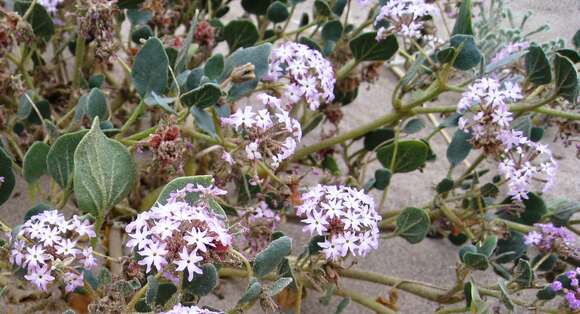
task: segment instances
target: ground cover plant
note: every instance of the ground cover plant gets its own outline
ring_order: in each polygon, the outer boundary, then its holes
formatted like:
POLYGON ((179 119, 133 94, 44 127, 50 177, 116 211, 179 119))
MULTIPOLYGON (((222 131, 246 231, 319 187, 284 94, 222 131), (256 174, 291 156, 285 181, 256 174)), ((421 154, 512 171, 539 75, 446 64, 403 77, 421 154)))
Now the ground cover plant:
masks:
POLYGON ((574 313, 580 311, 580 258, 576 240, 580 233, 577 201, 544 198, 557 179, 558 161, 550 146, 564 145, 571 154, 580 156, 577 64, 580 60, 580 31, 574 37, 537 43, 533 36, 547 28, 528 29, 529 14, 517 21, 503 1, 441 0, 243 0, 239 1, 121 0, 0 0, 0 206, 18 192, 38 201, 20 224, 10 225, 0 219, 0 293, 5 303, 38 300, 32 311, 47 311, 55 302, 66 301, 66 313, 185 313, 304 312, 303 301, 321 294, 324 305, 333 297, 341 301, 327 312, 347 313, 355 302, 370 312, 394 313, 405 306, 396 299, 399 290, 439 304, 438 313, 574 313), (417 278, 398 278, 358 268, 356 264, 396 236, 416 245, 428 236, 457 245, 457 257, 448 263, 457 272, 454 282, 429 283, 417 278), (437 160, 446 160, 447 173, 431 191, 431 201, 400 209, 389 207, 389 188, 393 177, 414 176, 437 160), (381 112, 361 112, 374 120, 344 131, 344 108, 358 98, 360 88, 383 89, 378 79, 384 70, 400 77, 381 112), (231 308, 217 308, 204 299, 230 280, 246 280, 246 289, 231 308), (390 287, 386 296, 364 295, 341 283, 346 278, 390 287), (278 229, 285 224, 299 224, 310 241, 300 244, 278 229), (432 138, 442 135, 449 139, 446 154, 437 156, 431 148, 432 138), (28 184, 28 191, 14 191, 18 176, 28 184), (362 21, 351 18, 354 9, 368 12, 362 21), (544 139, 545 130, 557 134, 554 141, 544 139), (456 100, 446 105, 436 101, 442 97, 456 100), (20 287, 30 291, 23 298, 20 287))

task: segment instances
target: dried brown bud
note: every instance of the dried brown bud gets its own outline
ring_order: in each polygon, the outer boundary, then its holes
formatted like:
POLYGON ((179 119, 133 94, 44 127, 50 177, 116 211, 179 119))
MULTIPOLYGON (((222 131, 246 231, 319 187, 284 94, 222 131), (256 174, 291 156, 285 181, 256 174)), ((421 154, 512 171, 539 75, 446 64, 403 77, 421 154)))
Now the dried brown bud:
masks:
POLYGON ((252 80, 256 78, 254 70, 256 69, 252 63, 247 63, 245 64, 234 68, 230 75, 230 80, 235 83, 241 83, 247 81, 252 80))

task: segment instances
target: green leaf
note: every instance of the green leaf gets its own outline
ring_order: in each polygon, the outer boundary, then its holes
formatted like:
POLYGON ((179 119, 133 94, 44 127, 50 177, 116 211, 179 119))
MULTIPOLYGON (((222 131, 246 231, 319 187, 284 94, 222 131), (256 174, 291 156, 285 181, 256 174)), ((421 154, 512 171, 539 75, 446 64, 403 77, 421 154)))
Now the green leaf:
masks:
POLYGON ((551 300, 555 298, 557 294, 556 293, 550 286, 546 286, 541 290, 538 291, 536 295, 536 297, 540 300, 551 300))
POLYGON ((513 261, 517 259, 523 255, 527 249, 527 247, 524 242, 524 237, 522 233, 511 231, 508 236, 502 239, 498 240, 497 248, 495 252, 495 256, 502 256, 497 258, 497 263, 507 263, 513 261))
POLYGON ((472 24, 472 0, 465 0, 461 2, 458 16, 451 35, 463 34, 464 35, 474 35, 472 24))
POLYGON ((324 114, 320 113, 321 112, 316 112, 312 118, 302 125, 302 135, 304 136, 313 130, 323 121, 325 117, 324 114))
POLYGON ((273 22, 274 23, 279 23, 284 21, 288 19, 289 16, 289 12, 287 6, 283 3, 279 1, 274 1, 268 8, 266 14, 269 20, 273 22))
POLYGON ((112 276, 110 271, 105 267, 103 267, 99 273, 97 278, 100 287, 110 284, 112 281, 112 276))
POLYGON ((573 37, 572 42, 576 49, 580 49, 580 28, 575 34, 573 37))
POLYGON ((346 297, 341 300, 341 301, 337 306, 337 308, 335 312, 335 314, 339 314, 343 313, 350 303, 351 299, 348 297, 346 297))
POLYGON ((0 182, 0 205, 6 202, 10 197, 15 185, 15 177, 12 168, 12 159, 7 153, 1 145, 0 147, 0 177, 3 177, 3 182, 0 182))
POLYGON ((147 288, 145 298, 146 303, 151 307, 154 307, 158 295, 159 289, 159 283, 157 279, 153 276, 148 276, 147 279, 147 288))
POLYGON ((258 277, 262 277, 268 274, 278 267, 284 258, 290 254, 292 241, 289 237, 284 236, 271 242, 264 250, 257 254, 254 263, 253 268, 254 272, 258 277))
POLYGON ((115 140, 108 139, 99 128, 99 119, 95 118, 92 127, 79 143, 74 154, 74 191, 79 209, 86 213, 90 213, 98 219, 103 219, 111 208, 128 195, 133 186, 136 176, 136 165, 132 156, 124 145, 115 140))
POLYGON ((475 67, 481 62, 483 58, 481 53, 476 44, 474 37, 470 35, 455 35, 451 38, 450 43, 451 47, 458 49, 460 47, 462 47, 453 65, 456 68, 460 70, 466 71, 475 67))
POLYGON ((328 3, 322 0, 315 0, 314 5, 314 16, 319 17, 328 17, 332 15, 332 11, 328 3))
POLYGON ((126 15, 128 19, 133 25, 146 24, 153 17, 153 13, 150 11, 142 9, 129 9, 126 11, 126 15))
POLYGON ((99 88, 93 88, 90 92, 87 98, 87 113, 92 122, 95 117, 99 117, 100 120, 107 120, 109 114, 106 100, 105 96, 99 88))
POLYGON ((497 246, 498 240, 497 236, 493 235, 489 235, 485 240, 481 246, 477 249, 478 253, 484 254, 485 256, 490 257, 493 253, 495 250, 497 246))
POLYGON ((45 211, 48 211, 53 209, 53 207, 45 204, 40 203, 42 204, 38 204, 32 208, 28 210, 24 216, 23 221, 23 223, 27 222, 29 220, 36 215, 37 215, 45 211))
POLYGON ((18 118, 25 119, 29 117, 32 111, 32 105, 29 99, 33 98, 34 93, 31 91, 29 91, 25 93, 27 94, 19 97, 19 103, 18 110, 16 114, 18 118))
POLYGON ((277 280, 266 290, 266 294, 271 297, 276 295, 293 282, 293 279, 288 277, 282 277, 277 280))
MULTIPOLYGON (((206 175, 202 176, 195 176, 181 177, 174 179, 167 184, 162 190, 158 197, 156 203, 165 204, 171 193, 175 192, 184 188, 190 184, 194 186, 199 185, 206 187, 210 186, 213 182, 213 179, 211 175, 206 175)), ((195 192, 192 192, 187 194, 184 200, 191 205, 196 203, 199 199, 199 193, 195 192)))
POLYGON ((172 114, 176 114, 175 110, 172 108, 171 104, 175 101, 176 97, 170 97, 160 96, 155 92, 151 92, 150 96, 145 97, 144 101, 147 106, 154 107, 159 107, 161 108, 167 112, 172 114))
POLYGON ((460 260, 463 262, 465 262, 465 261, 464 257, 466 253, 477 253, 477 247, 474 245, 470 244, 466 244, 461 247, 458 253, 459 253, 460 260))
POLYGON ((447 149, 447 157, 452 167, 454 167, 461 163, 469 154, 472 148, 472 146, 470 142, 471 136, 470 134, 458 129, 453 136, 452 140, 447 149))
POLYGON ((380 41, 376 41, 376 32, 370 32, 361 34, 354 38, 348 43, 354 58, 358 61, 382 61, 390 59, 397 51, 399 47, 396 36, 392 34, 385 39, 380 41))
POLYGON ((389 185, 390 181, 392 175, 389 169, 384 168, 380 168, 375 171, 375 180, 374 187, 379 190, 383 190, 389 185))
POLYGON ((181 95, 181 101, 189 107, 193 107, 194 106, 203 109, 212 105, 216 104, 222 95, 221 91, 220 86, 214 83, 206 83, 198 87, 181 95))
POLYGON ((408 134, 413 134, 418 132, 424 128, 425 126, 425 122, 420 118, 413 118, 408 121, 407 122, 401 131, 408 134))
POLYGON ((242 296, 238 303, 243 303, 250 302, 258 298, 260 295, 262 291, 262 287, 260 283, 256 280, 249 285, 245 292, 242 296))
POLYGON ((308 250, 308 255, 310 255, 310 256, 318 254, 322 249, 318 244, 325 241, 325 236, 320 235, 316 235, 310 240, 307 248, 308 250))
POLYGON ((316 50, 322 53, 323 52, 322 49, 319 44, 312 40, 312 39, 302 36, 301 36, 299 40, 299 43, 305 45, 310 48, 314 50, 316 50))
POLYGON ((529 50, 525 57, 525 64, 527 75, 527 80, 537 85, 542 85, 550 83, 552 79, 551 67, 548 59, 545 53, 541 47, 534 45, 532 45, 529 50))
POLYGON ((487 256, 483 254, 470 252, 466 252, 463 256, 463 260, 465 264, 471 268, 478 270, 484 271, 485 270, 489 267, 489 264, 487 256))
POLYGON ((218 53, 218 54, 213 55, 206 63, 204 67, 204 75, 210 79, 211 80, 217 80, 221 75, 224 69, 225 64, 225 60, 223 55, 218 53))
POLYGON ((348 3, 348 0, 336 0, 336 1, 332 9, 333 13, 337 15, 337 16, 341 16, 345 8, 348 3))
POLYGON ((560 49, 556 51, 558 54, 567 58, 575 64, 579 63, 580 61, 580 54, 578 51, 571 49, 560 49))
POLYGON ((216 267, 212 264, 207 263, 209 264, 205 264, 201 267, 203 272, 202 274, 194 274, 192 281, 188 281, 188 274, 189 273, 185 272, 183 278, 182 286, 184 290, 194 295, 199 296, 205 296, 209 294, 216 287, 218 279, 218 275, 216 267))
POLYGON ((412 244, 415 244, 421 242, 427 234, 431 223, 428 213, 423 209, 408 207, 403 210, 401 214, 397 217, 395 234, 402 237, 412 244))
POLYGON ((248 20, 235 20, 230 22, 225 26, 224 31, 224 38, 228 45, 230 52, 234 51, 241 47, 249 47, 255 44, 259 39, 259 35, 258 31, 256 27, 253 23, 248 20))
POLYGON ((530 287, 534 278, 534 276, 532 268, 528 260, 520 259, 517 264, 514 270, 514 274, 515 280, 516 282, 525 287, 530 287))
POLYGON ((228 98, 231 100, 236 100, 251 93, 256 87, 261 78, 268 72, 269 66, 269 58, 272 47, 272 45, 268 43, 248 48, 240 48, 226 59, 225 64, 224 71, 219 81, 222 82, 229 76, 234 68, 240 66, 250 63, 254 65, 254 69, 255 79, 240 83, 233 83, 232 86, 228 92, 228 98))
POLYGON ((119 0, 117 4, 121 9, 137 9, 139 5, 140 4, 144 2, 146 0, 119 0))
POLYGON ((369 151, 373 151, 377 147, 381 145, 394 138, 394 130, 390 128, 381 128, 368 132, 364 137, 364 148, 369 151))
POLYGON ((37 181, 42 175, 46 174, 47 170, 47 155, 50 148, 47 144, 43 142, 38 141, 33 143, 27 152, 24 157, 23 166, 23 175, 26 181, 31 184, 37 181))
POLYGON ((537 270, 542 271, 549 271, 553 269, 556 264, 558 260, 557 256, 553 255, 551 255, 539 265, 537 265, 545 255, 546 254, 537 254, 532 261, 531 266, 532 264, 534 268, 537 267, 537 270))
POLYGON ((500 298, 508 310, 513 311, 515 306, 509 295, 507 287, 505 281, 500 279, 498 282, 498 285, 500 289, 500 298))
POLYGON ((391 169, 395 173, 404 173, 413 171, 423 166, 427 159, 429 152, 429 148, 427 144, 422 141, 416 140, 404 140, 397 143, 392 143, 377 149, 377 157, 383 167, 391 169), (395 149, 395 145, 397 145, 397 151, 393 170, 391 168, 391 162, 395 149))
POLYGON ((329 41, 336 42, 341 38, 343 31, 343 27, 340 21, 338 20, 332 20, 325 23, 321 31, 321 36, 324 41, 329 41))
POLYGON ((526 138, 530 138, 531 130, 532 126, 531 115, 527 115, 520 117, 513 121, 512 124, 512 128, 516 130, 521 131, 526 138))
POLYGON ((196 126, 205 132, 215 137, 217 136, 216 131, 216 129, 212 118, 205 110, 197 108, 198 107, 191 107, 191 111, 195 121, 196 126))
POLYGON ((148 96, 152 91, 159 95, 163 94, 167 86, 169 59, 161 41, 157 38, 153 37, 148 39, 136 56, 132 70, 132 77, 135 88, 141 97, 144 98, 148 96))
POLYGON ((253 14, 262 15, 266 14, 267 10, 269 6, 272 1, 270 0, 242 0, 241 3, 243 9, 249 13, 253 14))
POLYGON ((437 193, 439 193, 439 194, 448 192, 452 190, 454 186, 454 181, 448 178, 445 178, 437 184, 436 189, 437 193))
POLYGON ((569 59, 558 54, 555 54, 554 60, 555 76, 555 88, 554 95, 563 97, 571 103, 575 105, 578 95, 578 75, 576 69, 574 65, 569 59))
POLYGON ((65 189, 71 185, 72 181, 72 176, 74 169, 74 153, 80 141, 88 131, 86 130, 81 130, 76 132, 65 134, 59 137, 54 143, 48 152, 46 160, 47 162, 47 173, 58 183, 61 188, 65 189))
POLYGON ((101 87, 105 80, 105 76, 102 74, 94 74, 90 76, 88 80, 89 88, 99 88, 101 87))
POLYGON ((150 38, 154 37, 154 33, 150 26, 148 25, 140 25, 135 27, 131 33, 131 40, 136 44, 140 45, 142 40, 146 41, 150 38))
MULTIPOLYGON (((528 225, 532 225, 540 221, 544 215, 548 213, 547 207, 545 203, 542 198, 538 195, 530 192, 527 196, 529 197, 523 201, 524 208, 524 212, 518 215, 507 211, 502 212, 498 215, 502 218, 528 225)), ((511 204, 514 202, 509 198, 502 203, 505 204, 511 204)))
POLYGON ((327 170, 331 173, 336 176, 340 175, 340 169, 336 160, 333 156, 329 154, 328 156, 327 154, 321 164, 322 168, 327 170))
MULTIPOLYGON (((50 15, 46 10, 40 3, 36 3, 33 8, 30 14, 25 20, 31 24, 34 35, 40 38, 46 42, 48 42, 55 32, 54 24, 50 15)), ((14 4, 14 8, 22 17, 31 5, 31 1, 17 0, 14 4)))
POLYGON ((550 220, 558 227, 566 225, 572 216, 580 210, 580 203, 578 202, 568 200, 564 199, 559 199, 554 202, 549 206, 550 210, 550 220))

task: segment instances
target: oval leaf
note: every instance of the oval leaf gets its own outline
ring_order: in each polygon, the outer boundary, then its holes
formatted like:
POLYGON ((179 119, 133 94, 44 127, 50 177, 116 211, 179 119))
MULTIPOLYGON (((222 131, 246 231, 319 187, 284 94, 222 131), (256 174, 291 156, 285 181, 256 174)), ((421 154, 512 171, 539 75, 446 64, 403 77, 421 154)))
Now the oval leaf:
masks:
POLYGON ((268 274, 278 267, 284 258, 290 254, 292 241, 289 237, 283 236, 273 241, 262 251, 256 256, 253 267, 254 272, 258 277, 262 277, 268 274))
POLYGON ((72 182, 72 175, 74 168, 74 153, 79 143, 87 132, 87 129, 62 135, 54 142, 47 155, 47 169, 48 173, 59 185, 63 189, 69 187, 72 182))
POLYGON ((397 144, 396 160, 395 161, 393 171, 395 173, 404 173, 413 171, 423 166, 428 158, 429 148, 427 144, 418 140, 404 140, 397 143, 392 143, 378 149, 377 152, 377 158, 385 168, 391 169, 391 162, 395 149, 395 144, 397 144))
POLYGON ((368 33, 364 33, 352 39, 349 44, 353 57, 358 61, 382 61, 390 59, 397 51, 399 47, 396 36, 392 34, 385 39, 380 41, 376 41, 376 32, 370 32, 368 33))
POLYGON ((422 241, 425 237, 429 229, 431 223, 430 218, 427 212, 423 209, 416 208, 412 207, 409 207, 404 209, 402 213, 397 217, 396 224, 396 228, 395 232, 397 235, 402 237, 412 244, 418 243, 422 241))
POLYGON ((138 53, 135 59, 131 74, 132 74, 133 83, 141 98, 146 98, 152 91, 159 95, 163 94, 167 86, 169 59, 161 41, 157 38, 151 37, 145 44, 138 53))
POLYGON ((23 175, 26 181, 30 184, 36 182, 42 175, 46 174, 47 170, 47 155, 49 151, 50 147, 46 143, 40 142, 35 142, 29 149, 24 157, 23 166, 23 175))

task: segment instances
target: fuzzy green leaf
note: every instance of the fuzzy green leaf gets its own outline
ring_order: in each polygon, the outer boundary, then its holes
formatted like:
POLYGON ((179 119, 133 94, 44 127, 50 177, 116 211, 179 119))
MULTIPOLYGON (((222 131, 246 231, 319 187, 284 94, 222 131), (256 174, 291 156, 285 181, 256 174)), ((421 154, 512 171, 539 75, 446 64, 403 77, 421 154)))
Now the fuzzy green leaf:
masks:
POLYGON ((578 96, 578 75, 576 69, 574 65, 569 59, 558 54, 555 54, 554 60, 555 76, 555 89, 554 94, 562 97, 569 101, 570 103, 575 104, 578 96))
POLYGON ((72 182, 72 176, 74 168, 74 153, 80 141, 88 131, 86 130, 81 130, 76 132, 65 134, 61 136, 54 142, 47 155, 47 169, 48 173, 59 185, 63 189, 69 187, 72 182))
POLYGON ((268 274, 278 267, 284 258, 290 254, 292 242, 290 238, 286 236, 284 236, 273 241, 262 251, 256 255, 253 267, 254 272, 258 277, 262 277, 268 274))
POLYGON ((534 45, 532 45, 529 50, 525 57, 525 64, 527 75, 527 80, 537 85, 542 85, 550 83, 552 80, 552 76, 551 67, 548 59, 545 53, 541 47, 534 45))
POLYGON ((163 94, 167 86, 168 78, 168 73, 169 59, 161 41, 157 38, 153 37, 147 40, 136 56, 132 70, 132 77, 135 88, 141 97, 144 98, 148 96, 152 91, 159 95, 163 94))
POLYGON ((350 48, 354 58, 358 61, 384 61, 390 59, 397 51, 399 47, 396 36, 392 34, 385 39, 380 41, 376 41, 376 32, 370 32, 361 34, 351 40, 349 43, 350 48))
POLYGON ((457 130, 453 136, 452 140, 447 149, 447 157, 452 167, 454 167, 461 163, 469 154, 472 148, 472 146, 470 142, 471 136, 469 133, 464 132, 461 130, 457 130))
POLYGON ((394 173, 404 173, 413 171, 423 166, 427 159, 429 152, 429 147, 425 142, 417 140, 404 140, 397 143, 392 143, 377 149, 377 157, 383 167, 393 170, 394 173), (391 163, 395 150, 395 145, 397 145, 396 155, 393 169, 391 169, 391 163))
POLYGON ((242 47, 249 47, 255 44, 259 39, 259 35, 258 31, 256 27, 250 20, 235 20, 230 22, 225 26, 224 31, 224 38, 228 45, 230 52, 232 52, 242 47))
POLYGON ((47 155, 49 151, 50 147, 46 143, 37 141, 38 142, 33 143, 27 152, 24 157, 23 166, 23 175, 26 181, 30 184, 36 182, 42 176, 47 173, 47 155))
POLYGON ((218 275, 216 267, 212 264, 206 264, 201 267, 203 274, 194 274, 192 280, 193 281, 188 281, 188 274, 189 273, 185 272, 183 278, 182 286, 184 290, 194 295, 199 296, 205 296, 209 294, 216 287, 218 279, 218 275))
POLYGON ((397 217, 395 233, 408 241, 409 243, 414 244, 421 242, 427 234, 431 223, 428 213, 423 209, 408 207, 403 210, 401 214, 397 217))

